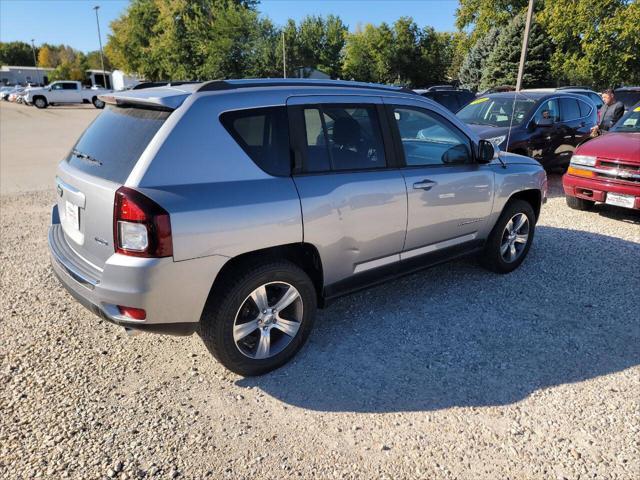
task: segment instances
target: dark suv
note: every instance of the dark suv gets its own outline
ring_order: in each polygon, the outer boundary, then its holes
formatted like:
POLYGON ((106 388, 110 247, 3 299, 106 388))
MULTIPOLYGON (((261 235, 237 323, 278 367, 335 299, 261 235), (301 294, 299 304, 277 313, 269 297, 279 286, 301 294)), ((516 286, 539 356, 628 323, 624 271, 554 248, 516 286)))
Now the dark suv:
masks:
POLYGON ((597 108, 588 97, 562 92, 530 92, 510 92, 491 94, 477 98, 457 113, 458 118, 468 124, 481 138, 489 140, 500 149, 528 156, 537 160, 546 168, 566 167, 576 146, 589 137, 591 127, 597 124, 597 108))
POLYGON ((449 110, 455 113, 475 98, 475 95, 470 90, 462 89, 457 89, 452 86, 442 85, 444 86, 436 86, 425 89, 419 89, 414 91, 424 97, 432 100, 442 105, 449 110))

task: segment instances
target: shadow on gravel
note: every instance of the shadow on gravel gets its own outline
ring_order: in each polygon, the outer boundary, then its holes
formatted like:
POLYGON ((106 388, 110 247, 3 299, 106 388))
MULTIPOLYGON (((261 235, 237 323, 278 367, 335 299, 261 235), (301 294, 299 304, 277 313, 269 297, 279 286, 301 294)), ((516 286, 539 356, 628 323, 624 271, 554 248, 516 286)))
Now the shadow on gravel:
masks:
POLYGON ((505 276, 488 273, 469 260, 441 266, 342 299, 319 313, 315 329, 308 344, 290 364, 267 376, 238 380, 238 386, 256 387, 288 404, 320 411, 380 412, 424 411, 456 407, 499 405, 517 402, 537 390, 617 372, 640 364, 640 323, 638 319, 638 292, 640 288, 640 244, 592 233, 540 226, 529 257, 519 270, 505 276))

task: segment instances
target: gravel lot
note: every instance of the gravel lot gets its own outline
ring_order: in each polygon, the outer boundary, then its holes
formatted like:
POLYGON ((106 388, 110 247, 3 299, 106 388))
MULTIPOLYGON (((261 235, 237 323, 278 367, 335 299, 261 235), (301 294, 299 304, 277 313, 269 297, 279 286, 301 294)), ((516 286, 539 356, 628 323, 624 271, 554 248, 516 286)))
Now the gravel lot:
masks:
MULTIPOLYGON (((65 478, 242 478, 535 479, 635 479, 640 473, 640 323, 637 315, 640 286, 640 215, 602 206, 587 214, 568 210, 561 195, 558 176, 553 176, 550 202, 544 208, 530 256, 519 270, 505 277, 485 272, 470 259, 441 266, 342 299, 320 314, 310 341, 291 364, 262 378, 244 379, 226 371, 209 356, 198 337, 176 338, 148 334, 132 338, 81 308, 58 284, 50 270, 46 246, 46 233, 54 191, 18 192, 16 188, 2 191, 0 249, 2 274, 0 345, 0 479, 65 478)), ((14 107, 26 109, 19 127, 30 130, 34 116, 49 113, 12 105, 2 105, 2 156, 14 154, 5 142, 7 110, 14 107)), ((84 110, 68 110, 40 128, 65 130, 68 122, 79 122, 84 110)), ((38 169, 52 169, 59 157, 32 158, 38 169)), ((13 184, 17 177, 5 174, 3 184, 13 184)), ((34 191, 48 186, 35 184, 34 191)))

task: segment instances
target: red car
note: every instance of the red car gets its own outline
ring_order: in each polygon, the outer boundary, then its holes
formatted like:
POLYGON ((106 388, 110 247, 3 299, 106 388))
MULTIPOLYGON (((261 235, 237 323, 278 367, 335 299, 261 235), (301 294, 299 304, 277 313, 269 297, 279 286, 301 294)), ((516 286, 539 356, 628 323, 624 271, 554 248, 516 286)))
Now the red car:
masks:
POLYGON ((584 143, 575 150, 567 172, 563 177, 563 185, 568 206, 580 210, 589 210, 597 202, 633 209, 640 210, 640 103, 633 108, 607 133, 584 143))

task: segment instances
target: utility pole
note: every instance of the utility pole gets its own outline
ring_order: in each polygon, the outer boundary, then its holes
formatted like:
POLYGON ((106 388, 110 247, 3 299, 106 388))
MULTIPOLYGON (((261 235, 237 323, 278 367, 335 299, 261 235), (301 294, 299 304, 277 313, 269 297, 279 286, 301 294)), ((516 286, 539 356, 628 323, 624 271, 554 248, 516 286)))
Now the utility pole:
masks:
POLYGON ((100 55, 102 68, 103 80, 103 87, 107 89, 107 80, 105 68, 104 63, 103 51, 102 47, 100 30, 98 12, 100 6, 97 5, 92 8, 95 10, 96 16, 96 20, 97 26, 98 36, 100 51, 100 55))
POLYGON ((520 60, 517 80, 516 87, 516 92, 520 91, 522 85, 522 81, 526 59, 530 28, 533 14, 534 0, 529 0, 528 10, 527 14, 522 47, 520 60))
POLYGON ((283 58, 283 78, 287 79, 286 66, 286 53, 285 38, 285 34, 283 30, 282 34, 282 38, 283 58))
POLYGON ((31 43, 34 61, 34 66, 35 66, 38 79, 38 84, 42 84, 42 76, 41 76, 38 68, 36 55, 35 50, 34 39, 31 39, 31 43))

